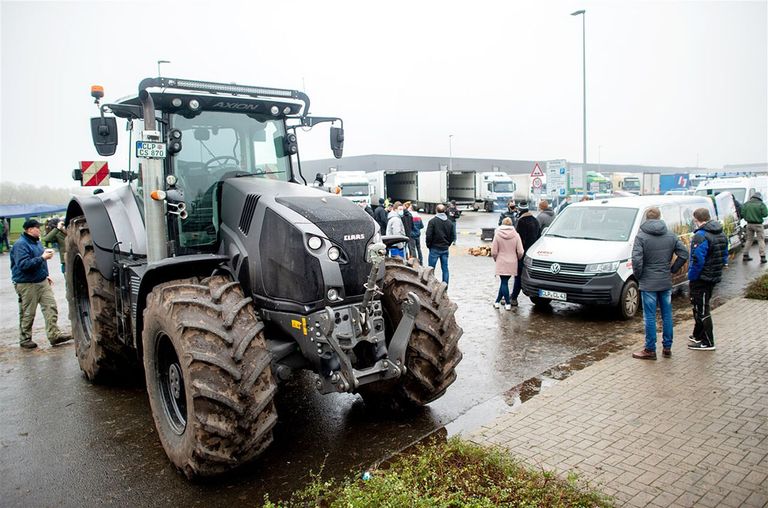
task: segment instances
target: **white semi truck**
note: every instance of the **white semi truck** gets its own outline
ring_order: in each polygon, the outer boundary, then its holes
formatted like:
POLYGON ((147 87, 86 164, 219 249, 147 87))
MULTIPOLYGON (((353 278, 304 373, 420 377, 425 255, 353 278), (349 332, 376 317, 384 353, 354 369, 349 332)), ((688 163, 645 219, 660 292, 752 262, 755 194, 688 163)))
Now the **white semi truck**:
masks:
POLYGON ((367 174, 363 171, 332 171, 325 176, 324 187, 328 192, 342 196, 358 204, 363 203, 367 205, 370 204, 370 189, 367 174))
POLYGON ((499 203, 503 204, 514 195, 515 185, 510 176, 501 172, 450 171, 442 169, 431 171, 383 170, 367 173, 371 194, 371 199, 375 204, 380 199, 389 198, 393 201, 411 201, 418 210, 434 214, 438 204, 455 201, 458 207, 468 209, 493 211, 499 203))

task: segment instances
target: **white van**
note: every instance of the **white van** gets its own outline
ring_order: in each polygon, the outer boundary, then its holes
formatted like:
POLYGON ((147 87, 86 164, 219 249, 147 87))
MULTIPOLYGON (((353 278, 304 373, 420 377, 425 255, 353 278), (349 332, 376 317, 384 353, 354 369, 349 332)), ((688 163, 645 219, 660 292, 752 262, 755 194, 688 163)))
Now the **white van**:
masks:
MULTIPOLYGON (((631 258, 634 240, 648 208, 655 206, 659 208, 669 230, 677 234, 688 247, 694 229, 692 213, 699 208, 708 208, 712 217, 721 220, 734 248, 739 245, 738 221, 735 214, 735 207, 725 205, 733 199, 727 192, 716 198, 723 216, 717 217, 714 198, 699 196, 648 196, 626 197, 574 203, 558 214, 551 225, 526 253, 522 278, 522 290, 536 305, 549 304, 552 300, 594 305, 607 305, 615 307, 621 319, 631 319, 637 312, 641 302, 638 287, 632 271, 631 258)), ((673 276, 673 285, 684 284, 687 280, 687 265, 673 276)))
MULTIPOLYGON (((725 177, 706 180, 700 183, 696 188, 695 195, 700 196, 715 196, 722 192, 730 192, 739 204, 743 204, 756 192, 760 192, 764 200, 768 199, 768 176, 755 176, 753 177, 725 177)), ((768 217, 763 221, 764 227, 768 227, 768 217)))

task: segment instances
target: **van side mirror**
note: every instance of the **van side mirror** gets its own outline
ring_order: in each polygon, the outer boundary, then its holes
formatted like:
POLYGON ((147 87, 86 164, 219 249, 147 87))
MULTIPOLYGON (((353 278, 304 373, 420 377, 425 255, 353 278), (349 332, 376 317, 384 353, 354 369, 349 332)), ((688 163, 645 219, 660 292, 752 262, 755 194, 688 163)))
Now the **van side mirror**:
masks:
POLYGON ((102 156, 110 156, 115 154, 118 141, 118 137, 117 126, 115 117, 95 117, 91 119, 91 127, 93 142, 98 154, 102 156))
POLYGON ((344 132, 343 128, 331 127, 330 130, 330 144, 335 158, 339 159, 342 157, 344 141, 344 132))

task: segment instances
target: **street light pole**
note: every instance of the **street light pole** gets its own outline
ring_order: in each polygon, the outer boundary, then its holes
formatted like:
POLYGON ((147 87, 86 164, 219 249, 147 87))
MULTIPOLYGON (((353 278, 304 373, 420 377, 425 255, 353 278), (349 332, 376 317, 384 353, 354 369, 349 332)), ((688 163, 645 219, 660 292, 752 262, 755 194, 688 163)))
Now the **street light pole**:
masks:
POLYGON ((452 171, 452 139, 453 135, 451 133, 449 136, 449 172, 452 171))
POLYGON ((586 126, 586 75, 585 30, 585 10, 579 10, 570 14, 574 16, 582 15, 583 53, 583 162, 586 171, 587 157, 587 143, 586 139, 587 135, 586 126))

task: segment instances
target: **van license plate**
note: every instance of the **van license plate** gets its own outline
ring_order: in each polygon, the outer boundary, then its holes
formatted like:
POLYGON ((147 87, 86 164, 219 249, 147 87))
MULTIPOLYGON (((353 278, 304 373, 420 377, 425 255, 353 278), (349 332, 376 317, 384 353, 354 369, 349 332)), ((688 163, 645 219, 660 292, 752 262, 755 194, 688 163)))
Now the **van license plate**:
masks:
POLYGON ((556 300, 565 301, 567 300, 567 294, 562 292, 558 292, 539 289, 539 296, 544 298, 548 298, 556 300))

